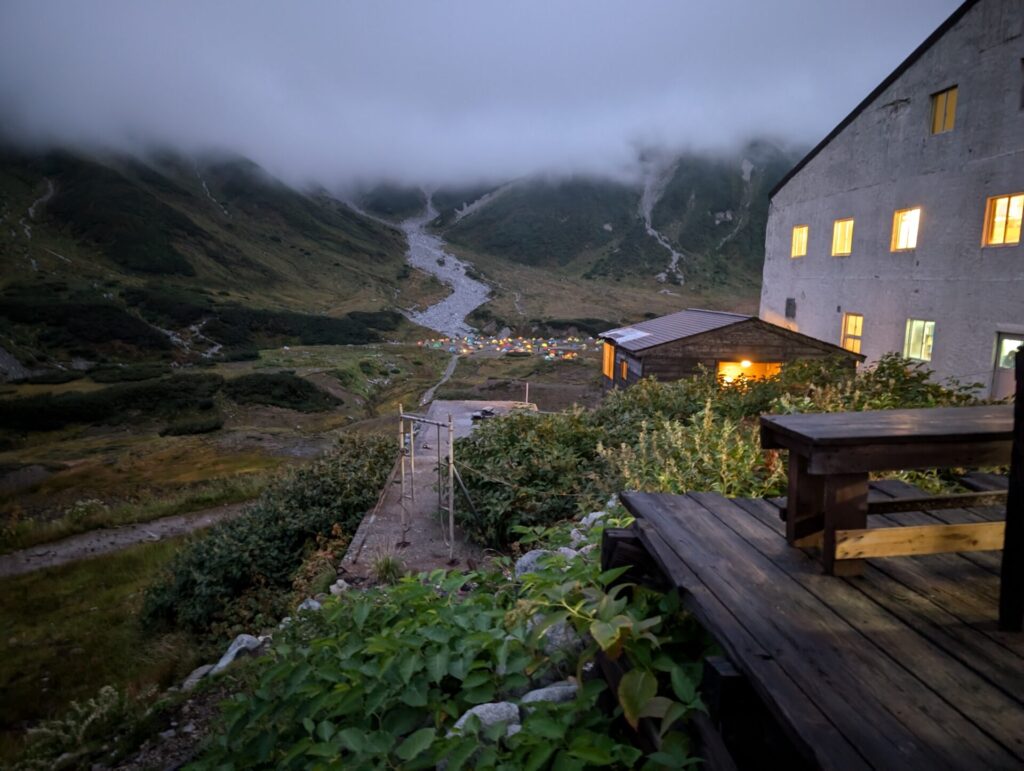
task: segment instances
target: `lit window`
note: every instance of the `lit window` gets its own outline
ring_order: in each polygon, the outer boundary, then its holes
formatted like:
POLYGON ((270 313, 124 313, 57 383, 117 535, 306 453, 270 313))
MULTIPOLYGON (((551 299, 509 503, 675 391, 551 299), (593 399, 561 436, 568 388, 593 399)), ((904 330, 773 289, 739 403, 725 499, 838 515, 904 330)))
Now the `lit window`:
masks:
POLYGON ((835 220, 834 225, 832 247, 832 256, 849 256, 852 252, 852 246, 854 222, 853 218, 835 220))
POLYGON ((731 384, 741 377, 749 380, 770 378, 778 374, 781 370, 781 362, 755 362, 745 359, 741 361, 719 362, 717 369, 717 376, 726 384, 731 384))
POLYGON ((1004 337, 1000 336, 999 345, 997 351, 997 368, 1010 370, 1015 368, 1015 362, 1018 351, 1024 344, 1024 340, 1018 337, 1004 337))
POLYGON ((603 356, 602 371, 604 376, 609 379, 614 379, 614 345, 604 341, 603 348, 603 356))
POLYGON ((620 369, 621 379, 625 382, 628 378, 628 368, 627 363, 624 359, 620 364, 620 369))
POLYGON ((791 258, 795 258, 805 256, 807 252, 807 246, 809 226, 805 225, 798 225, 793 227, 792 234, 791 258))
POLYGON ((916 207, 911 209, 899 210, 894 213, 891 251, 911 250, 916 248, 921 209, 916 207))
POLYGON ((1024 216, 1024 193, 989 198, 986 206, 985 225, 983 245, 1011 245, 1020 243, 1022 223, 1024 216))
POLYGON ((844 313, 841 342, 842 347, 852 352, 857 353, 861 353, 861 348, 863 321, 863 315, 852 313, 844 313))
POLYGON ((931 133, 938 134, 952 130, 954 126, 958 92, 957 86, 950 88, 932 95, 932 110, 931 133))
POLYGON ((903 354, 906 358, 924 361, 931 361, 934 338, 935 322, 915 319, 908 319, 906 324, 905 341, 903 354))

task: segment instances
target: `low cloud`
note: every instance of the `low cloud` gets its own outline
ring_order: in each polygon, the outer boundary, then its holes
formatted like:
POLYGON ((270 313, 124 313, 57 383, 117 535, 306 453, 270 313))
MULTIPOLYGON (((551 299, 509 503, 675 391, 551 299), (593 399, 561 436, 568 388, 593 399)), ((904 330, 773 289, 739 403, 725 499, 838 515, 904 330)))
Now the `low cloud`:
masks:
POLYGON ((758 135, 809 145, 824 135, 956 7, 956 0, 847 0, 819 4, 798 0, 675 0, 464 2, 325 1, 258 3, 243 2, 106 0, 100 2, 7 0, 0 7, 0 133, 24 143, 138 151, 167 144, 190 153, 222 150, 244 154, 292 182, 313 181, 332 186, 359 179, 434 184, 508 178, 538 172, 621 173, 635 161, 637 146, 722 148, 758 135))

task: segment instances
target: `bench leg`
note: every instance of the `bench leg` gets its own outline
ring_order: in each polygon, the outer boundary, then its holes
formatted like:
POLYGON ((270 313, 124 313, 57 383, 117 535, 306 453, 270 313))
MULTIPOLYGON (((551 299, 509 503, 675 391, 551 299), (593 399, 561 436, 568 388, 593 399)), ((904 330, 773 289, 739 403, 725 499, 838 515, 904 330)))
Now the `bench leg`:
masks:
POLYGON ((791 452, 789 457, 786 515, 786 535, 788 543, 795 546, 815 545, 823 528, 823 477, 807 474, 807 459, 791 452))
POLYGON ((822 542, 822 560, 826 574, 841 576, 855 576, 862 574, 864 563, 863 559, 835 560, 837 530, 862 529, 867 527, 868 474, 864 473, 831 475, 823 477, 825 519, 822 542))

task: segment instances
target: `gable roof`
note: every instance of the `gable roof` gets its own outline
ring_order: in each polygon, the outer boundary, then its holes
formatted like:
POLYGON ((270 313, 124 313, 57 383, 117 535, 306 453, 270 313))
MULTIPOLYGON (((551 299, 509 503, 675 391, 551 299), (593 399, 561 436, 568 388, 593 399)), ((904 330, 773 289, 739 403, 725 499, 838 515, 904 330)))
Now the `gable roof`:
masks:
POLYGON ((908 69, 936 42, 981 0, 967 0, 959 7, 917 48, 863 100, 820 142, 803 157, 769 192, 769 198, 773 198, 787 183, 875 100, 883 92, 908 69))
POLYGON ((629 351, 639 351, 685 337, 707 332, 754 318, 753 316, 717 311, 698 309, 687 309, 676 313, 642 322, 629 326, 610 330, 600 334, 598 338, 606 338, 612 341, 619 347, 629 351))

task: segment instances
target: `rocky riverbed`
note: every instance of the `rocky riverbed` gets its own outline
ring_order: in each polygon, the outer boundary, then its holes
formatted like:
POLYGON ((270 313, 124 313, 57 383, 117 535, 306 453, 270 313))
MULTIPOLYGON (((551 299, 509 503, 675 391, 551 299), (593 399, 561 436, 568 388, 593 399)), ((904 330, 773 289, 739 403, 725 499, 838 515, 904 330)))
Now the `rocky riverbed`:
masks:
POLYGON ((429 195, 424 213, 401 222, 400 226, 407 238, 409 246, 407 260, 413 266, 434 276, 453 291, 445 299, 421 311, 410 311, 406 314, 414 322, 450 337, 464 336, 474 331, 466 322, 467 315, 487 301, 491 291, 487 285, 468 276, 466 264, 444 249, 444 240, 426 231, 426 225, 438 216, 429 195))

